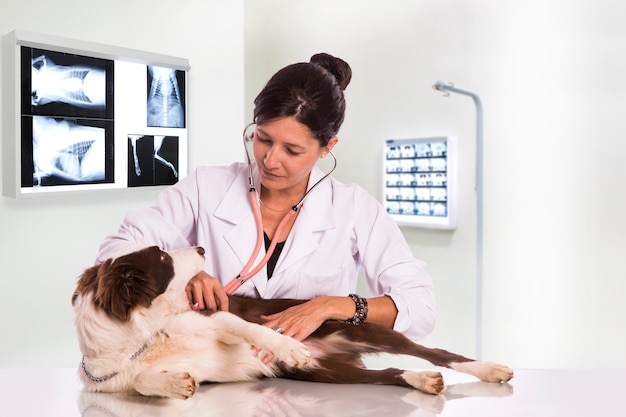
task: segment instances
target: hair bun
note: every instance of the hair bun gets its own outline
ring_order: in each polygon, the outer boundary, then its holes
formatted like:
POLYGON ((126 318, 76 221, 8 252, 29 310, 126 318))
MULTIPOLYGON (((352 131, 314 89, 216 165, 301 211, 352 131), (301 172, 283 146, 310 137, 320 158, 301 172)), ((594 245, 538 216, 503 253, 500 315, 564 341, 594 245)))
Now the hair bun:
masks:
POLYGON ((342 90, 345 90, 351 80, 352 73, 351 68, 348 63, 341 59, 326 53, 319 53, 314 55, 310 58, 310 62, 319 65, 331 73, 336 79, 342 90))

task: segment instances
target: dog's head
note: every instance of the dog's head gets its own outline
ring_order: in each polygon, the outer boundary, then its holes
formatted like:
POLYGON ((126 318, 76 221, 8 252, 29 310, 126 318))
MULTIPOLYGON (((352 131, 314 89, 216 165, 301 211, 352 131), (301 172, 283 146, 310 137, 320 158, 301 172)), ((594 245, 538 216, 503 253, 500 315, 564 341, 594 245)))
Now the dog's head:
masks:
POLYGON ((163 251, 158 246, 151 246, 113 259, 109 259, 101 264, 87 269, 78 280, 77 287, 72 298, 72 304, 75 304, 77 297, 91 292, 95 307, 101 310, 111 318, 120 321, 128 321, 133 310, 138 307, 149 307, 155 298, 166 291, 170 283, 175 277, 187 281, 201 270, 204 262, 204 249, 200 247, 188 248, 170 252, 163 251))

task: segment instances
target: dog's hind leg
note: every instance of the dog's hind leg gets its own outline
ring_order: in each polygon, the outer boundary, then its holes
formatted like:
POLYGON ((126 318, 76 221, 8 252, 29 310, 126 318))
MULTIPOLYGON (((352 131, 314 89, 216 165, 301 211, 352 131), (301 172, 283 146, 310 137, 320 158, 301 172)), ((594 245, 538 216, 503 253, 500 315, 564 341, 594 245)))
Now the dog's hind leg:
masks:
POLYGON ((450 363, 450 368, 460 372, 468 373, 478 378, 483 381, 490 382, 506 382, 513 378, 514 373, 512 369, 504 365, 489 362, 485 362, 473 360, 468 362, 456 362, 450 363))
MULTIPOLYGON (((490 382, 506 382, 513 378, 514 373, 512 369, 504 365, 474 360, 442 349, 424 347, 407 339, 404 343, 399 343, 398 349, 392 348, 390 353, 404 354, 418 357, 424 359, 437 366, 441 366, 472 375, 483 381, 490 382)), ((405 336, 399 335, 403 338, 405 336)))
POLYGON ((432 371, 409 371, 393 368, 378 370, 366 369, 360 365, 360 360, 355 360, 355 356, 338 354, 314 359, 312 365, 299 369, 281 367, 281 377, 307 381, 348 384, 372 383, 403 386, 416 389, 429 394, 440 394, 445 388, 444 380, 440 372, 432 371))
MULTIPOLYGON (((425 347, 412 341, 402 334, 391 329, 365 324, 359 326, 345 325, 338 323, 329 323, 324 331, 328 333, 338 333, 346 335, 343 338, 356 343, 361 354, 368 354, 385 353, 414 356, 425 360, 436 366, 444 367, 470 374, 484 381, 491 382, 505 382, 513 378, 513 370, 503 365, 477 361, 442 349, 425 347)), ((321 332, 320 337, 326 337, 321 332)))

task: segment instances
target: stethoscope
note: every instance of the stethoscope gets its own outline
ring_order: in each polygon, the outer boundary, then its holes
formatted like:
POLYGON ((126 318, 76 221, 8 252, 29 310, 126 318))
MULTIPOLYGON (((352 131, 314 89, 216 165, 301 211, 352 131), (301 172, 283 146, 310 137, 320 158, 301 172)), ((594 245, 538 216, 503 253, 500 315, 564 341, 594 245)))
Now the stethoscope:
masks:
POLYGON ((308 195, 317 185, 330 176, 337 166, 337 160, 331 150, 327 149, 328 154, 332 155, 333 161, 333 166, 331 170, 306 191, 302 198, 287 212, 279 224, 276 230, 264 257, 255 267, 252 266, 259 253, 264 241, 264 233, 259 201, 257 201, 256 190, 254 186, 253 171, 251 160, 247 147, 248 143, 252 142, 255 132, 255 123, 250 123, 244 128, 243 135, 243 141, 248 170, 249 190, 248 194, 249 200, 254 216, 257 229, 257 238, 255 247, 249 259, 237 277, 233 278, 224 288, 227 294, 232 294, 246 282, 260 271, 268 262, 278 242, 278 238, 285 226, 292 218, 296 216, 305 199, 308 195))

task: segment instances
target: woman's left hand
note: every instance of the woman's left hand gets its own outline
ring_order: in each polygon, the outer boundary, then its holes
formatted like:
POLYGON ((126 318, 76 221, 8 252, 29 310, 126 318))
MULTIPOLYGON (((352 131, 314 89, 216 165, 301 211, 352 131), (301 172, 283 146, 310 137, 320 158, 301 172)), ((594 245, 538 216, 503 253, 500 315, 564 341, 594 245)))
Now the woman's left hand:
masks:
MULTIPOLYGON (((350 313, 345 313, 354 307, 354 303, 350 297, 343 297, 321 296, 311 300, 289 308, 281 312, 270 315, 262 315, 261 319, 265 320, 264 326, 268 327, 275 330, 279 329, 282 334, 292 337, 299 341, 303 341, 320 327, 326 320, 348 318, 350 313)), ((270 362, 274 357, 270 354, 264 354, 262 359, 264 363, 270 362)), ((254 348, 255 353, 259 355, 260 349, 254 348)))
POLYGON ((303 303, 289 308, 281 312, 270 315, 264 315, 260 317, 265 321, 264 326, 274 329, 278 328, 282 329, 282 334, 292 337, 300 341, 304 340, 321 326, 330 316, 328 305, 328 297, 319 297, 303 303))

